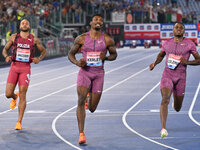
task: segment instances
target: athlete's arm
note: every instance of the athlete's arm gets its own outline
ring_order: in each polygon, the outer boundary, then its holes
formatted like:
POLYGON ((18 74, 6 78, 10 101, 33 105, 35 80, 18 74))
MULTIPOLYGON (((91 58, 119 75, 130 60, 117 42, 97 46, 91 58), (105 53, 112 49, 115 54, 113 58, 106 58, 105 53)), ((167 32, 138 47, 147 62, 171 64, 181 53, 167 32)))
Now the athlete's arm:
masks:
POLYGON ((46 55, 46 50, 42 44, 41 44, 40 40, 36 37, 34 37, 34 42, 36 46, 40 52, 41 53, 39 57, 36 57, 32 58, 33 63, 38 64, 46 55))
POLYGON ((2 52, 3 57, 4 57, 6 62, 11 62, 11 56, 8 55, 8 52, 11 47, 13 44, 15 38, 17 34, 13 34, 10 38, 9 40, 5 46, 2 52))
POLYGON ((198 52, 194 54, 192 54, 195 59, 196 60, 188 61, 183 57, 180 58, 182 59, 180 59, 182 64, 187 65, 200 65, 200 57, 198 52))
POLYGON ((111 61, 116 59, 117 58, 117 54, 114 40, 106 34, 105 33, 105 38, 106 46, 108 50, 110 55, 109 56, 105 56, 105 53, 102 52, 100 55, 100 59, 104 60, 108 60, 111 61))
POLYGON ((78 53, 79 50, 82 46, 84 42, 85 36, 84 34, 79 36, 75 39, 74 44, 71 48, 68 54, 68 59, 74 64, 80 67, 84 67, 86 63, 82 57, 78 62, 78 59, 77 61, 75 56, 77 52, 78 53))
POLYGON ((160 51, 160 53, 158 54, 156 59, 154 63, 153 63, 149 66, 150 70, 153 70, 155 66, 161 62, 166 54, 164 51, 160 51))

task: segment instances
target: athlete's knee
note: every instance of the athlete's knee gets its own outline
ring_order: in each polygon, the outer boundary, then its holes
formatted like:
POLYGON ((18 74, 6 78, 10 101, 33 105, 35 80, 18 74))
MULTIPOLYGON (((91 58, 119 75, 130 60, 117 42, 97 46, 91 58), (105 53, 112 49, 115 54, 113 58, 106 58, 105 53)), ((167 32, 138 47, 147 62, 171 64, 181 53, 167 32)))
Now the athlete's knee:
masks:
POLYGON ((13 96, 11 94, 7 93, 6 92, 6 96, 5 94, 6 98, 11 98, 13 96))
POLYGON ((170 100, 170 97, 168 96, 164 96, 163 95, 161 104, 164 105, 168 105, 170 100))
POLYGON ((78 105, 85 105, 85 96, 81 95, 79 95, 78 98, 78 105))
POLYGON ((7 90, 5 96, 8 98, 12 98, 13 94, 12 92, 8 91, 7 90))

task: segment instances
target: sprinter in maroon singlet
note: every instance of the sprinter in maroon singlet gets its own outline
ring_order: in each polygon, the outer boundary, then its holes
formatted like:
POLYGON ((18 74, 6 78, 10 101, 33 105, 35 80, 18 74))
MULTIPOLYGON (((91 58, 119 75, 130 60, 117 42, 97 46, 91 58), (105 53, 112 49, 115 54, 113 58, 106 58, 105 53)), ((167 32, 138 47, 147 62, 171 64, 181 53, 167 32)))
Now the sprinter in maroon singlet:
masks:
POLYGON ((79 131, 79 144, 83 144, 87 142, 86 141, 84 133, 85 111, 85 100, 89 92, 90 94, 90 98, 88 104, 89 110, 93 113, 96 109, 98 104, 103 90, 104 74, 104 61, 107 60, 111 61, 116 59, 117 54, 114 42, 108 35, 101 32, 103 25, 103 18, 99 15, 94 15, 90 23, 91 27, 90 31, 77 37, 75 40, 74 45, 71 49, 68 55, 69 60, 76 65, 80 67, 80 70, 78 76, 77 83, 78 103, 77 112, 77 116, 79 131), (80 48, 83 56, 80 60, 76 60, 75 54, 78 52, 80 48), (107 49, 110 55, 106 57, 107 49))
POLYGON ((19 110, 18 121, 17 121, 15 129, 17 130, 21 130, 22 129, 21 124, 26 106, 26 93, 29 85, 31 72, 30 71, 31 68, 30 63, 32 62, 36 64, 37 64, 44 58, 46 54, 46 50, 45 49, 40 42, 40 40, 36 37, 29 33, 30 28, 30 24, 28 20, 25 19, 21 21, 20 26, 20 33, 13 34, 4 48, 2 52, 6 62, 12 62, 7 81, 6 90, 6 97, 8 98, 12 98, 10 105, 10 108, 13 109, 16 107, 17 100, 19 96, 19 100, 18 109, 19 110), (36 47, 41 51, 41 55, 38 57, 34 57, 34 53, 35 51, 34 46, 38 46, 36 47), (15 88, 17 83, 18 83, 19 89, 19 93, 14 93, 15 88), (8 56, 8 51, 11 47, 12 45, 12 56, 8 56))
POLYGON ((185 30, 185 26, 181 23, 176 23, 173 28, 174 38, 172 38, 164 42, 162 48, 155 61, 155 62, 150 65, 150 70, 153 70, 156 65, 162 61, 165 55, 166 55, 166 57, 165 68, 162 76, 160 88, 161 90, 162 100, 160 108, 160 114, 162 130, 161 131, 161 136, 162 138, 167 137, 168 133, 166 129, 166 123, 168 111, 168 106, 172 92, 174 100, 173 105, 174 109, 178 112, 181 109, 185 91, 186 79, 186 71, 187 65, 199 65, 200 63, 200 57, 198 53, 195 45, 191 40, 184 37, 183 37, 185 30), (195 59, 196 60, 189 61, 189 58, 191 54, 192 54, 195 59))

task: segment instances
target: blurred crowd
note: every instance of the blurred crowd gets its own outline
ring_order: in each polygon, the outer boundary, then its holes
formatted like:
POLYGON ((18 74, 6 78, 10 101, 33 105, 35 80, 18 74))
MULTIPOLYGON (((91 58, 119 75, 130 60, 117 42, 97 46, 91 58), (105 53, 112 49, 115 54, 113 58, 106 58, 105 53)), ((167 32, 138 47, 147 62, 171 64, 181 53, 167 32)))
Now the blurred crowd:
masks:
MULTIPOLYGON (((162 0, 163 3, 159 3, 161 0, 73 0, 67 0, 62 3, 62 15, 64 16, 69 13, 73 13, 77 16, 79 15, 76 15, 85 11, 88 15, 97 13, 102 14, 104 14, 105 19, 109 21, 110 19, 111 21, 111 16, 112 12, 122 12, 129 13, 133 14, 135 23, 173 23, 179 21, 181 21, 185 23, 195 23, 196 20, 198 15, 196 11, 190 11, 190 12, 186 14, 182 9, 182 8, 178 6, 178 0, 162 0), (145 18, 141 21, 141 17, 145 18)), ((185 7, 189 7, 189 0, 181 0, 180 2, 182 3, 184 2, 185 7)), ((78 17, 75 17, 75 19, 79 19, 78 17)), ((194 1, 199 2, 199 0, 194 1)))
MULTIPOLYGON (((192 11, 184 15, 182 8, 177 6, 177 0, 162 0, 165 4, 159 4, 157 0, 61 0, 8 0, 0 0, 0 22, 7 22, 16 20, 20 20, 21 17, 34 15, 48 21, 49 14, 53 13, 57 10, 61 10, 62 18, 73 17, 74 22, 80 22, 80 16, 84 11, 88 15, 97 14, 95 13, 103 14, 107 21, 111 20, 111 16, 112 12, 122 12, 134 14, 133 15, 135 19, 135 23, 139 23, 142 21, 138 18, 144 17, 143 23, 172 23, 177 21, 181 21, 185 23, 191 23, 195 22, 198 15, 196 11, 192 11)), ((186 7, 190 6, 189 5, 189 0, 185 0, 186 7)), ((197 2, 200 0, 194 0, 197 2)))
POLYGON ((19 20, 24 17, 33 16, 38 16, 43 18, 48 19, 49 14, 53 12, 57 9, 59 8, 59 0, 1 0, 0 3, 0 22, 7 22, 19 20))

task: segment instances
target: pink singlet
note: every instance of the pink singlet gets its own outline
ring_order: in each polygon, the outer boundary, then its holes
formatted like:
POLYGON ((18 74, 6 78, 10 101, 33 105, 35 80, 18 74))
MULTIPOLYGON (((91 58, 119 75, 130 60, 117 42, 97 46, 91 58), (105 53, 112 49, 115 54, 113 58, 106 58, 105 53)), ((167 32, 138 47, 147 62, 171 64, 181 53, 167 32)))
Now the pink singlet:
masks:
POLYGON ((30 81, 30 76, 31 72, 30 70, 31 68, 30 63, 33 61, 30 59, 34 57, 34 36, 31 34, 30 33, 27 39, 22 38, 19 33, 18 33, 14 41, 12 49, 13 49, 12 54, 12 62, 9 73, 7 81, 7 83, 11 83, 16 85, 18 81, 18 85, 21 86, 21 85, 28 86, 30 81))
POLYGON ((195 45, 190 39, 184 38, 183 41, 175 43, 173 38, 169 39, 170 40, 165 41, 162 47, 162 51, 166 53, 166 57, 165 68, 162 76, 160 88, 168 88, 172 90, 174 94, 179 96, 183 96, 185 92, 186 78, 186 70, 187 66, 182 64, 180 64, 180 57, 184 57, 187 60, 189 60, 190 54, 194 54, 197 53, 197 50, 195 45))
POLYGON ((82 49, 81 52, 87 64, 86 63, 86 67, 80 69, 77 80, 77 87, 82 86, 86 87, 92 92, 101 94, 103 89, 104 77, 104 61, 100 60, 100 52, 104 52, 106 55, 107 51, 104 37, 104 33, 102 31, 100 39, 95 40, 91 38, 90 39, 90 34, 91 33, 87 32, 85 37, 85 41, 82 49))

